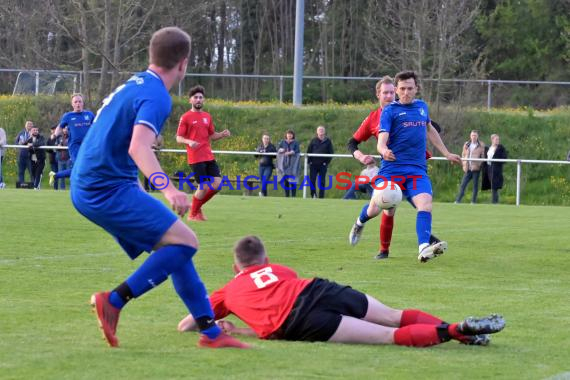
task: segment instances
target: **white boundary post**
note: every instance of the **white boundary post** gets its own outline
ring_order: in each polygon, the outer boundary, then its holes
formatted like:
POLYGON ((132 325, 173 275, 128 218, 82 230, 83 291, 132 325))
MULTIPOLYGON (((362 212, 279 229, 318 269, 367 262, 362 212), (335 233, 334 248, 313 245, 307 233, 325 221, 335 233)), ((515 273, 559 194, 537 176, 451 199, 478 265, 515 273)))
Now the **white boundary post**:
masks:
MULTIPOLYGON (((304 171, 303 182, 306 177, 307 179, 308 171, 308 154, 303 153, 304 159, 304 171)), ((303 186, 303 196, 304 200, 306 198, 307 186, 303 186)))
POLYGON ((516 187, 516 206, 520 206, 520 198, 521 182, 521 178, 522 164, 521 160, 517 160, 517 168, 516 187))

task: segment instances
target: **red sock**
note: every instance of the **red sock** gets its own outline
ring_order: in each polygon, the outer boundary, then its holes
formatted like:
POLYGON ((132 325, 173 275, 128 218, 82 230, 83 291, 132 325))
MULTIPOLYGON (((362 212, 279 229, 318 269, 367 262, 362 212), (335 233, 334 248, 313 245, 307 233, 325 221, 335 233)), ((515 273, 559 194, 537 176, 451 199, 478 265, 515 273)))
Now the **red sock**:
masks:
POLYGON ((442 343, 437 331, 437 326, 425 324, 415 324, 404 327, 398 328, 394 333, 394 343, 397 345, 420 347, 425 347, 442 343))
POLYGON ((430 314, 424 312, 420 310, 412 309, 408 309, 403 311, 400 323, 400 327, 404 327, 410 325, 416 324, 437 325, 444 323, 442 320, 430 314))
POLYGON ((380 251, 388 251, 391 243, 392 235, 394 220, 394 216, 390 216, 382 212, 381 222, 380 227, 380 244, 381 242, 380 251))
POLYGON ((195 216, 200 209, 203 203, 203 200, 201 200, 197 199, 195 195, 192 196, 191 210, 190 214, 195 216))
POLYGON ((457 329, 458 323, 454 323, 448 326, 448 332, 451 337, 452 338, 461 342, 463 342, 470 339, 468 337, 457 332, 457 329))
POLYGON ((210 188, 209 187, 204 197, 201 201, 201 205, 205 204, 207 202, 215 195, 219 192, 218 190, 214 190, 210 188))

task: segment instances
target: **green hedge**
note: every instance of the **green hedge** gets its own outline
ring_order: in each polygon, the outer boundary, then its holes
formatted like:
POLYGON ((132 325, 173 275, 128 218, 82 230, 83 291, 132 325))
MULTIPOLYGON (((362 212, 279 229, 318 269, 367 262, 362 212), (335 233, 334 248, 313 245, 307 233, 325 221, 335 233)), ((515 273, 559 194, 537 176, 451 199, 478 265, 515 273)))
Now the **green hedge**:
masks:
MULTIPOLYGON (((276 145, 283 136, 284 131, 290 128, 295 131, 304 152, 318 125, 325 125, 338 153, 347 153, 346 142, 363 119, 376 104, 346 105, 329 104, 306 106, 302 108, 266 103, 232 103, 212 100, 206 103, 206 110, 211 113, 218 130, 229 128, 233 137, 212 143, 215 150, 253 150, 258 143, 263 132, 268 132, 276 145)), ((564 160, 570 147, 570 109, 562 109, 538 113, 531 110, 496 110, 489 112, 482 110, 445 108, 431 114, 443 127, 442 138, 450 150, 459 153, 463 142, 467 140, 471 129, 478 129, 483 141, 488 144, 491 133, 498 133, 511 158, 564 160)), ((6 131, 9 143, 13 143, 16 135, 27 119, 31 119, 48 135, 50 126, 56 123, 62 114, 70 109, 68 97, 0 97, 0 124, 6 131)), ((570 165, 531 165, 525 164, 522 173, 522 204, 547 204, 570 205, 570 165)), ((430 176, 434 185, 435 197, 437 201, 453 201, 462 173, 460 168, 441 161, 429 161, 430 176)), ((218 156, 222 172, 229 176, 257 174, 257 163, 252 156, 218 156)), ((172 116, 163 130, 166 148, 182 148, 174 141, 178 119, 188 108, 187 100, 175 98, 172 116)), ((505 167, 505 187, 502 192, 501 203, 515 203, 516 166, 508 163, 505 167)), ((357 160, 346 158, 333 159, 329 173, 333 175, 341 171, 360 173, 361 167, 357 160)), ((161 160, 166 172, 171 173, 187 167, 184 155, 162 153, 161 160)), ((4 173, 9 186, 13 188, 16 176, 16 162, 14 150, 10 150, 5 158, 4 173)), ((375 141, 370 141, 360 147, 365 151, 375 152, 375 141)), ((328 192, 327 196, 341 197, 343 191, 334 189, 328 192)), ((489 194, 483 192, 480 198, 483 203, 489 200, 489 194)), ((279 196, 283 192, 272 192, 279 196)))

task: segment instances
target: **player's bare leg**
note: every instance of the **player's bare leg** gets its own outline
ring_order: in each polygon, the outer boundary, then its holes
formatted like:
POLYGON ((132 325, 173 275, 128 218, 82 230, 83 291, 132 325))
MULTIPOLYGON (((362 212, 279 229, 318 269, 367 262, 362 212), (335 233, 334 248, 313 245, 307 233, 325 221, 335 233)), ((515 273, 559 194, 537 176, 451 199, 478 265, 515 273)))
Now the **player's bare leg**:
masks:
POLYGON ((373 297, 366 294, 366 297, 368 301, 368 308, 363 320, 380 325, 387 327, 399 327, 402 316, 403 311, 401 310, 391 308, 385 305, 373 297))
POLYGON ((329 340, 330 342, 345 343, 376 344, 393 344, 395 328, 388 327, 352 317, 346 316, 342 316, 342 319, 336 331, 329 340))

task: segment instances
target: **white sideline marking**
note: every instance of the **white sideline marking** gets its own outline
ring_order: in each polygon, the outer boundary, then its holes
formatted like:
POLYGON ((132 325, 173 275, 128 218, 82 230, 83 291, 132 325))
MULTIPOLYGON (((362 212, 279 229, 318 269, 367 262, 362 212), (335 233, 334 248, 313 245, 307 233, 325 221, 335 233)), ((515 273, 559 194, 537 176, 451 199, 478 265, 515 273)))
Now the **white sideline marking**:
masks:
POLYGON ((553 376, 545 379, 546 380, 570 380, 570 372, 562 372, 564 373, 560 373, 553 376))

